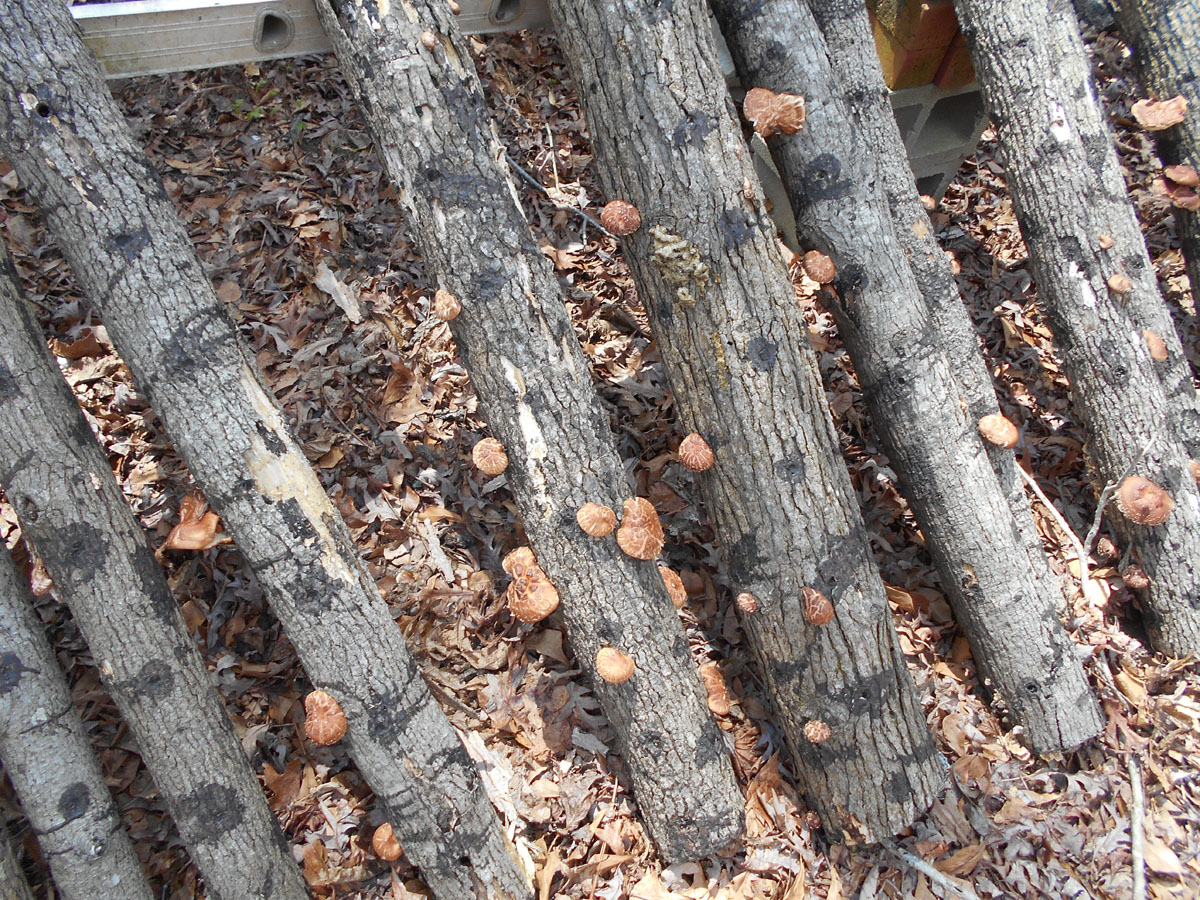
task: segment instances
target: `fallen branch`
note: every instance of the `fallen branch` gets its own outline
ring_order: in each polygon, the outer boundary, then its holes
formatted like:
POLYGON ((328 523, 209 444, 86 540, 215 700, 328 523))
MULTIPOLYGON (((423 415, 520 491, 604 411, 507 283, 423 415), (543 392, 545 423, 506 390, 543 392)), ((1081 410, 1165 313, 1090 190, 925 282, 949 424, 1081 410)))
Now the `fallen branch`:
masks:
POLYGON ((1144 802, 1142 778, 1139 763, 1135 755, 1130 754, 1127 758, 1132 798, 1130 815, 1131 856, 1132 877, 1133 881, 1132 900, 1145 900, 1146 894, 1144 859, 1144 802))
POLYGON ((960 885, 939 871, 926 861, 905 850, 890 840, 882 840, 880 845, 898 859, 925 875, 932 881, 940 886, 957 894, 967 900, 982 900, 971 888, 960 885))
POLYGON ((572 212, 578 215, 602 233, 611 237, 616 237, 596 220, 576 207, 560 203, 553 198, 542 184, 533 176, 522 168, 509 153, 505 153, 505 159, 509 166, 529 184, 548 198, 558 208, 572 212))

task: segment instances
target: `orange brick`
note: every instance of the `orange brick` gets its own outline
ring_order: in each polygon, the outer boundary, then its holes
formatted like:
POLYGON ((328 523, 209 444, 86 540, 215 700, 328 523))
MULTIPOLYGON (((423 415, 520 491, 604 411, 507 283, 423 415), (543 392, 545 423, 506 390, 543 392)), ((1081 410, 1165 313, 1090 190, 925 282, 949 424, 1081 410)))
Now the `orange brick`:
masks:
POLYGON ((940 66, 934 78, 934 84, 941 88, 955 88, 971 84, 975 79, 975 74, 969 52, 964 38, 960 31, 955 37, 940 66))
POLYGON ((875 20, 895 41, 908 50, 949 47, 958 28, 952 0, 876 0, 874 7, 875 20))
POLYGON ((882 65, 885 81, 889 89, 896 90, 928 84, 933 80, 946 54, 949 43, 940 47, 913 49, 906 48, 894 38, 877 22, 873 22, 873 29, 878 54, 882 65))

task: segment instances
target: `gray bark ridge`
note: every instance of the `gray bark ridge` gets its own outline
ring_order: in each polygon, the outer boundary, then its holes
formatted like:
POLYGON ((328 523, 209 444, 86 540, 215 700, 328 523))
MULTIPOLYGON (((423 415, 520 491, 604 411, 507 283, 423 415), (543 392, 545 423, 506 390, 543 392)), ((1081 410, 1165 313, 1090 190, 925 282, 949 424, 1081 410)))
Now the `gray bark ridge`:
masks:
MULTIPOLYGON (((102 681, 137 738, 140 751, 192 857, 213 893, 225 898, 296 900, 307 896, 301 876, 226 715, 163 574, 65 380, 43 342, 39 326, 18 293, 17 277, 0 249, 0 320, 7 324, 0 338, 0 481, 31 546, 42 559, 62 599, 68 604, 96 660, 102 681)), ((83 815, 106 796, 90 791, 73 799, 83 815)))
POLYGON ((349 750, 382 804, 409 859, 421 868, 425 881, 437 896, 524 897, 529 891, 477 771, 453 727, 436 704, 340 518, 283 419, 283 414, 213 289, 151 162, 129 136, 121 113, 104 87, 99 65, 79 40, 64 6, 29 1, 0 6, 0 21, 13 52, 1 64, 0 143, 30 196, 42 209, 81 287, 103 319, 114 342, 201 487, 260 581, 312 682, 332 695, 347 713, 349 750))
MULTIPOLYGON (((808 0, 808 4, 821 29, 835 83, 847 112, 873 156, 892 217, 894 234, 902 247, 935 326, 938 339, 966 399, 971 420, 976 421, 986 415, 1000 413, 994 386, 969 314, 921 199, 888 95, 870 21, 864 5, 833 0, 808 0)), ((1020 530, 1030 564, 1040 578, 1043 593, 1061 595, 1063 587, 1049 567, 1014 453, 989 444, 986 448, 994 470, 1008 498, 1012 518, 1020 530)))
POLYGON ((744 819, 743 802, 721 734, 711 716, 684 630, 653 561, 636 561, 618 550, 614 537, 591 539, 577 526, 575 512, 589 500, 619 511, 632 492, 553 270, 534 242, 514 191, 466 45, 444 3, 413 0, 408 17, 393 11, 374 29, 366 8, 333 13, 324 1, 317 4, 344 73, 360 99, 379 152, 407 210, 414 240, 442 286, 460 299, 464 310, 450 324, 485 417, 510 456, 508 476, 519 514, 539 562, 561 594, 560 615, 577 658, 588 672, 602 646, 613 646, 630 656, 637 666, 634 679, 616 686, 592 675, 597 696, 618 737, 618 749, 628 764, 642 819, 665 859, 675 861, 709 856, 738 835, 744 819))
POLYGON ((58 893, 67 900, 150 900, 153 896, 114 804, 63 675, 33 609, 33 599, 7 552, 0 550, 0 756, 50 866, 58 893))
POLYGON ((1122 542, 1134 552, 1152 582, 1144 595, 1151 641, 1158 650, 1179 655, 1200 650, 1200 495, 1189 471, 1184 437, 1190 432, 1195 394, 1188 376, 1189 399, 1163 382, 1164 375, 1149 355, 1142 331, 1149 327, 1167 340, 1174 334, 1092 88, 1089 68, 1071 6, 1039 0, 958 0, 958 13, 986 102, 1007 156, 1007 177, 1042 305, 1054 330, 1080 419, 1090 431, 1089 460, 1097 490, 1130 472, 1148 477, 1174 498, 1173 512, 1164 524, 1152 527, 1134 524, 1111 508, 1112 523, 1122 542), (1133 290, 1121 296, 1110 291, 1106 280, 1121 271, 1133 282, 1133 290), (1106 251, 1098 236, 1110 234, 1115 244, 1106 251), (1158 306, 1152 322, 1146 310, 1158 306))
POLYGON ((0 900, 33 900, 33 894, 18 863, 11 838, 6 828, 0 825, 0 900))
POLYGON ((641 211, 642 229, 623 240, 623 249, 655 332, 684 427, 700 433, 716 451, 716 465, 698 479, 727 558, 733 589, 754 594, 760 611, 742 618, 797 766, 801 787, 829 830, 860 842, 892 835, 925 809, 942 785, 944 767, 934 750, 898 645, 856 500, 840 453, 814 354, 766 213, 743 139, 733 119, 703 3, 678 1, 657 6, 612 0, 586 4, 552 0, 550 7, 585 111, 606 196, 630 201, 641 211), (820 589, 832 602, 837 615, 825 628, 809 624, 801 611, 804 586, 820 589), (832 739, 812 744, 803 732, 814 719, 832 727, 832 739))
MULTIPOLYGON (((1135 59, 1142 82, 1157 99, 1166 99, 1179 95, 1184 96, 1188 103, 1185 120, 1178 125, 1156 135, 1160 155, 1166 164, 1187 164, 1200 172, 1200 3, 1195 0, 1121 0, 1117 4, 1117 21, 1124 36, 1135 49, 1135 59)), ((1177 208, 1173 210, 1194 298, 1200 295, 1200 213, 1177 208)), ((1198 453, 1194 442, 1188 446, 1193 455, 1198 453)))
POLYGON ((873 157, 839 99, 818 25, 802 0, 781 0, 753 15, 738 16, 739 3, 713 0, 712 4, 744 84, 805 97, 808 118, 799 133, 772 137, 769 145, 791 199, 801 240, 832 257, 839 275, 824 296, 853 360, 872 416, 872 423, 909 499, 952 604, 967 633, 980 669, 1002 696, 1031 746, 1041 753, 1071 749, 1100 732, 1102 721, 1081 665, 1057 616, 1061 594, 1043 592, 1044 580, 1034 568, 953 369, 896 237, 873 157))

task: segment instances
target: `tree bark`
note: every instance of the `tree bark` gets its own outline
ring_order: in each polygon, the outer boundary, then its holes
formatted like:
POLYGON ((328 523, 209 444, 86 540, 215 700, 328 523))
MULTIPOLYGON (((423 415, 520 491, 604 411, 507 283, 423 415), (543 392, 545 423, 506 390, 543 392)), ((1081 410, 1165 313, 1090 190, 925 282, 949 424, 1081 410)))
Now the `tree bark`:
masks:
POLYGON ((561 594, 560 613, 578 659, 589 672, 600 648, 613 645, 636 661, 636 677, 620 685, 593 677, 596 693, 618 737, 647 830, 667 861, 709 856, 740 833, 744 806, 720 732, 710 714, 685 634, 654 561, 637 561, 620 552, 612 535, 597 541, 581 532, 575 512, 589 500, 619 510, 632 492, 551 266, 534 244, 506 169, 468 49, 443 1, 412 0, 407 17, 394 10, 373 27, 371 9, 321 0, 317 6, 342 68, 360 100, 377 147, 405 205, 413 238, 444 289, 461 299, 462 312, 449 323, 488 422, 511 457, 507 473, 520 516, 539 562, 561 594))
POLYGON ((685 429, 700 433, 716 451, 716 467, 697 477, 726 552, 733 591, 754 594, 759 611, 742 617, 798 767, 801 786, 829 830, 853 841, 874 841, 896 832, 924 810, 942 784, 943 766, 934 751, 897 643, 854 494, 840 454, 814 355, 770 226, 740 130, 732 119, 704 5, 690 0, 654 5, 616 0, 585 4, 553 0, 551 10, 588 122, 607 196, 631 201, 641 212, 642 228, 624 240, 623 248, 656 335, 685 429), (818 628, 802 612, 804 587, 820 590, 833 602, 834 622, 818 628), (833 727, 832 738, 815 743, 805 737, 805 726, 816 720, 833 727))
POLYGON ((1024 728, 1026 741, 1038 752, 1069 750, 1098 733, 1103 723, 1078 658, 1057 616, 1061 593, 1044 591, 1046 561, 1031 559, 954 370, 896 237, 872 156, 840 100, 819 28, 803 0, 783 0, 748 10, 740 0, 711 0, 743 84, 804 96, 809 114, 799 133, 771 137, 769 145, 791 201, 801 242, 832 257, 839 275, 823 295, 853 360, 877 434, 917 518, 949 599, 969 638, 980 670, 1007 702, 1014 721, 1024 728))
MULTIPOLYGON (((1117 5, 1117 21, 1123 35, 1133 47, 1141 81, 1153 96, 1164 100, 1181 94, 1189 102, 1183 123, 1156 135, 1159 152, 1164 164, 1187 164, 1200 172, 1200 3, 1195 0, 1122 0, 1117 5)), ((1194 298, 1200 297, 1200 213, 1175 207, 1174 214, 1194 298)))
POLYGON ((288 428, 276 401, 208 280, 154 168, 127 132, 121 113, 104 87, 100 70, 60 4, 11 0, 0 7, 0 23, 12 49, 0 62, 4 98, 0 108, 0 144, 30 196, 44 213, 80 285, 101 315, 119 352, 259 580, 313 683, 333 695, 348 715, 348 748, 385 810, 406 853, 438 896, 523 897, 529 893, 474 764, 423 680, 345 527, 288 428))
MULTIPOLYGON (((836 91, 866 146, 870 148, 890 211, 895 235, 900 243, 935 326, 938 342, 951 361, 951 367, 967 401, 970 418, 976 422, 986 415, 1000 413, 992 379, 980 349, 980 343, 947 260, 936 239, 929 217, 921 202, 903 140, 890 101, 865 5, 841 0, 808 0, 808 5, 822 31, 836 91)), ((989 444, 986 448, 994 470, 1008 498, 1013 519, 1021 531, 1025 551, 1043 581, 1042 592, 1061 595, 1062 585, 1048 568, 1042 542, 1033 519, 1025 487, 1014 453, 989 444)))
POLYGON ((32 892, 19 865, 12 841, 6 828, 0 823, 0 900, 34 900, 32 892))
MULTIPOLYGON (((267 897, 294 900, 307 896, 300 875, 211 683, 159 566, 73 396, 44 343, 39 326, 19 295, 17 277, 0 249, 0 358, 0 482, 20 521, 24 535, 41 558, 86 638, 104 683, 137 738, 140 751, 192 857, 213 893, 226 898, 267 897)), ((106 794, 72 785, 59 795, 26 807, 36 829, 52 823, 55 807, 83 815, 79 827, 93 830, 106 794)), ((0 748, 15 777, 45 777, 34 760, 10 759, 8 742, 0 748)), ((56 701, 49 706, 59 713, 66 708, 56 701)))
POLYGON ((1160 526, 1136 525, 1113 508, 1113 527, 1152 581, 1144 597, 1151 640, 1158 649, 1177 655, 1200 650, 1200 493, 1189 471, 1186 441, 1200 434, 1194 423, 1196 394, 1189 375, 1175 376, 1177 368, 1188 368, 1160 293, 1109 137, 1092 93, 1089 67, 1070 4, 1041 0, 959 0, 957 10, 983 92, 1007 158, 1007 177, 1042 305, 1055 332, 1080 419, 1090 429, 1089 462, 1097 490, 1131 472, 1149 478, 1173 496, 1172 515, 1160 526), (1168 364, 1153 362, 1142 331, 1155 330, 1168 344, 1168 364), (1114 275, 1125 275, 1133 289, 1113 291, 1107 284, 1114 275))
POLYGON ((151 900, 152 894, 114 804, 63 675, 33 609, 31 595, 6 551, 0 551, 0 756, 49 864, 59 895, 69 900, 122 900, 151 900))

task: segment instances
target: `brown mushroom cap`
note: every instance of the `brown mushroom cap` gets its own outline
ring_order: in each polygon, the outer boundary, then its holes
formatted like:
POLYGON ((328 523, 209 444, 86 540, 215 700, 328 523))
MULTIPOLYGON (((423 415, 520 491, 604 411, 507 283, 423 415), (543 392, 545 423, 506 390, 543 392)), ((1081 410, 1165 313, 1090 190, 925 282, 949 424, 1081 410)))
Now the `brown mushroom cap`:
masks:
POLYGON ((625 236, 635 232, 641 227, 641 216, 639 210, 631 203, 625 200, 615 199, 606 204, 601 211, 600 220, 603 227, 614 235, 625 236))
POLYGON ((502 562, 503 570, 513 578, 505 596, 510 610, 516 619, 528 624, 533 624, 546 618, 556 610, 560 601, 558 592, 537 562, 533 552, 529 547, 519 547, 508 554, 502 562))
POLYGON ((696 472, 704 471, 710 468, 714 462, 714 454, 708 443, 697 433, 693 432, 684 437, 678 448, 678 457, 685 467, 696 472))
POLYGON ((394 833, 393 828, 390 823, 385 822, 376 829, 372 838, 372 850, 378 858, 388 862, 392 862, 398 859, 402 853, 402 848, 394 833))
POLYGON ((622 551, 634 558, 645 560, 653 559, 662 549, 665 542, 663 530, 656 510, 651 502, 644 498, 636 497, 625 501, 623 505, 624 516, 616 536, 618 544, 622 551))
POLYGON ((1131 111, 1136 121, 1147 131, 1155 131, 1164 130, 1180 123, 1184 120, 1188 104, 1186 99, 1182 95, 1163 100, 1142 99, 1133 104, 1131 111))
POLYGON ((795 94, 777 93, 764 88, 755 87, 747 91, 743 104, 743 113, 754 129, 764 139, 778 133, 787 134, 794 134, 803 127, 806 116, 804 97, 795 94))
POLYGON ((1143 331, 1143 336, 1147 347, 1151 357, 1154 361, 1161 362, 1166 361, 1168 357, 1168 352, 1166 344, 1162 337, 1152 330, 1148 329, 1143 331))
POLYGON ((587 502, 577 511, 576 520, 580 528, 590 536, 598 538, 606 536, 612 532, 616 526, 617 517, 612 509, 604 505, 591 502, 587 502))
POLYGON ((1107 285, 1110 291, 1119 295, 1128 293, 1133 290, 1133 285, 1130 279, 1123 273, 1118 272, 1114 274, 1107 279, 1107 285))
POLYGON ((829 740, 832 736, 832 731, 829 725, 820 720, 812 719, 805 723, 803 730, 807 740, 814 744, 819 744, 829 740))
POLYGON ((757 612, 758 608, 758 602, 754 594, 747 592, 740 592, 736 598, 736 604, 743 613, 750 614, 757 612))
POLYGON ((432 50, 436 48, 438 42, 436 37, 433 32, 426 30, 422 34, 421 39, 422 43, 428 50, 432 50))
POLYGON ((1166 521, 1170 514, 1174 504, 1172 498, 1160 486, 1141 476, 1129 476, 1122 481, 1118 489, 1116 497, 1118 509, 1132 522, 1143 525, 1156 526, 1166 521))
POLYGON ((659 564, 658 569, 672 603, 677 610, 683 608, 687 600, 687 593, 681 577, 675 570, 665 565, 659 564))
POLYGON ((1189 471, 1194 480, 1200 483, 1200 461, 1193 459, 1189 459, 1188 464, 1189 471))
POLYGON ((709 662, 701 666, 699 670, 707 695, 707 702, 711 712, 717 715, 727 715, 731 711, 732 701, 725 680, 718 664, 709 662))
POLYGON ((339 703, 325 690, 314 690, 305 697, 305 715, 304 730, 309 739, 319 746, 328 746, 336 743, 344 737, 347 729, 346 717, 339 703))
POLYGON ((836 278, 836 266, 830 257, 816 250, 810 250, 804 254, 802 261, 803 269, 810 279, 822 285, 832 283, 836 278))
POLYGON ((1097 239, 1099 245, 1102 249, 1107 250, 1112 249, 1115 245, 1115 241, 1111 234, 1104 232, 1098 234, 1097 239))
POLYGON ((472 449, 472 459, 475 466, 482 472, 490 476, 500 475, 508 468, 509 459, 502 443, 494 437, 485 437, 477 442, 472 449))
POLYGON ((980 433, 987 441, 995 446, 1008 449, 1016 447, 1019 441, 1019 432, 1016 425, 1001 414, 996 413, 983 416, 978 423, 978 429, 980 433))
POLYGON ((834 610, 832 604, 822 592, 810 587, 803 587, 802 592, 805 618, 812 624, 816 626, 824 626, 829 624, 834 617, 834 610))
POLYGON ((433 304, 433 311, 435 316, 444 321, 452 321, 461 314, 462 308, 461 302, 447 290, 439 288, 435 293, 433 304))
POLYGON ((620 684, 626 682, 633 676, 636 667, 634 661, 626 655, 612 647, 602 647, 597 654, 595 662, 595 668, 598 676, 605 681, 614 684, 620 684))
POLYGON ((1128 587, 1134 590, 1144 590, 1150 586, 1150 580, 1142 566, 1135 562, 1130 562, 1122 572, 1122 578, 1128 587))

